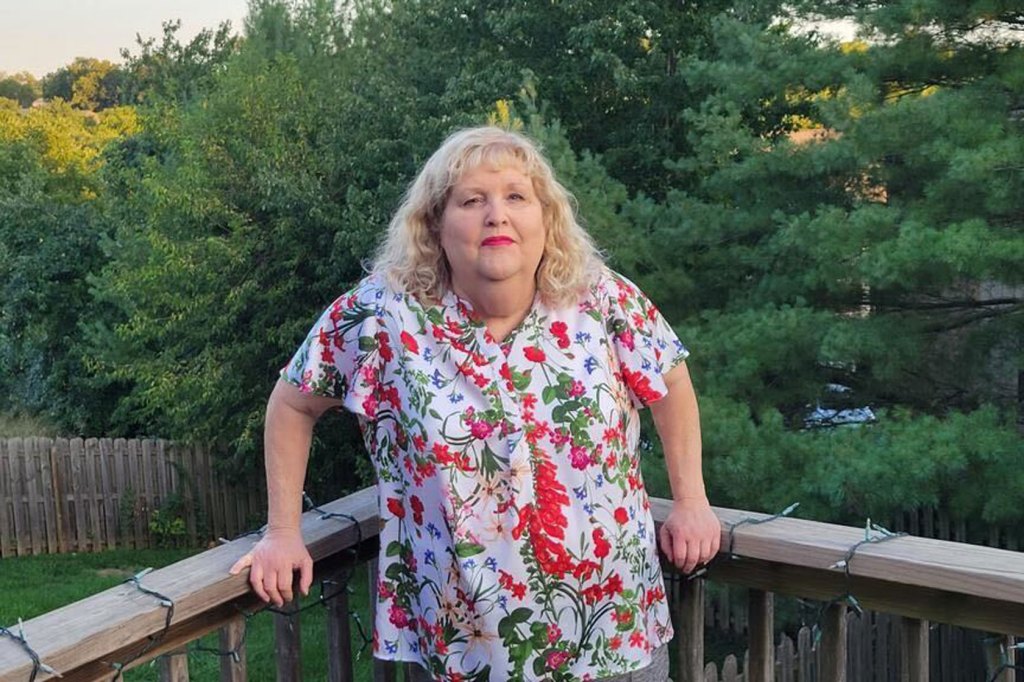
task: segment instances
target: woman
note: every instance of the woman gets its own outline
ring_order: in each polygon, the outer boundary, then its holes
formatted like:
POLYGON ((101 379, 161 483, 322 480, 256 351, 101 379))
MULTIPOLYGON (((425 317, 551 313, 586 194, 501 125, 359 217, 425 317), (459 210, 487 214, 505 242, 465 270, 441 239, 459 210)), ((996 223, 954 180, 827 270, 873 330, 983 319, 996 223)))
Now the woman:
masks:
POLYGON ((295 570, 304 594, 311 584, 312 565, 299 531, 303 482, 313 424, 325 410, 341 406, 357 413, 377 472, 382 530, 374 656, 419 663, 424 680, 663 680, 668 675, 666 646, 672 632, 637 447, 640 407, 650 406, 666 457, 675 504, 661 531, 662 549, 686 573, 717 553, 720 529, 706 497, 702 477, 697 404, 685 364, 687 352, 658 311, 634 285, 605 267, 590 239, 575 219, 570 198, 532 142, 517 133, 486 127, 456 132, 428 160, 398 209, 369 276, 328 308, 284 371, 268 403, 265 439, 270 521, 265 536, 231 571, 251 566, 250 582, 259 596, 278 605, 291 599, 295 570))

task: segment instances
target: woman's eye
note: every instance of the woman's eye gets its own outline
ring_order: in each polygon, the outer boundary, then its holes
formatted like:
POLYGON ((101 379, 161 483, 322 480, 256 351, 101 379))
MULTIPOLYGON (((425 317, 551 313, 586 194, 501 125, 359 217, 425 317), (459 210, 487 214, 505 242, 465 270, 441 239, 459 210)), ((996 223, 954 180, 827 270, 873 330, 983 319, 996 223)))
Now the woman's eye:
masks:
POLYGON ((525 197, 521 194, 517 193, 513 193, 510 195, 510 199, 518 201, 523 200, 525 200, 525 197))
POLYGON ((465 206, 469 206, 477 204, 480 202, 480 197, 474 196, 464 200, 463 205, 465 206))

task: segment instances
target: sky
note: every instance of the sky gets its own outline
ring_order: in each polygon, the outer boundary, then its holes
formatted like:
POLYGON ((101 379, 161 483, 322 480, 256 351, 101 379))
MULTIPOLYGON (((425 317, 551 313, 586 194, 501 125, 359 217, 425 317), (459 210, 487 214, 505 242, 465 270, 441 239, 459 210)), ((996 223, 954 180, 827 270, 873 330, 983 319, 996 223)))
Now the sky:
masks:
POLYGON ((27 71, 40 78, 81 56, 120 62, 120 48, 136 49, 136 35, 159 38, 162 34, 162 22, 181 18, 182 26, 179 36, 183 43, 204 28, 215 28, 225 20, 231 21, 235 32, 240 32, 248 4, 246 0, 0 0, 0 71, 8 73, 27 71))

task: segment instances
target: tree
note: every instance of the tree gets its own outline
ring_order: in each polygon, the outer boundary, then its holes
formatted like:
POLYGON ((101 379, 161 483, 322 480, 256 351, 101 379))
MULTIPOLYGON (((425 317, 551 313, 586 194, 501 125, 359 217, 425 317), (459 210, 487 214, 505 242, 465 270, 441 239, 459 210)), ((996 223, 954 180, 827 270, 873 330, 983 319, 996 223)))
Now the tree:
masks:
POLYGON ((97 176, 103 151, 111 141, 135 130, 135 119, 131 110, 107 109, 98 121, 62 103, 24 112, 11 108, 0 108, 0 234, 0 294, 3 300, 0 316, 0 372, 4 409, 43 414, 57 420, 68 430, 105 428, 104 410, 109 412, 111 396, 92 387, 86 359, 81 353, 82 343, 78 322, 97 312, 93 305, 86 276, 101 263, 101 215, 97 199, 101 189, 97 176))
MULTIPOLYGON (((860 5, 862 21, 889 28, 888 41, 845 47, 790 35, 784 25, 767 31, 725 18, 716 21, 712 51, 687 63, 684 78, 704 99, 684 112, 693 140, 694 155, 668 161, 667 168, 681 177, 662 205, 643 201, 633 210, 647 216, 649 248, 640 261, 639 279, 648 290, 673 292, 665 309, 696 342, 693 364, 709 405, 706 444, 718 496, 728 504, 783 506, 794 499, 817 500, 816 512, 834 517, 887 514, 922 503, 967 507, 959 489, 964 477, 991 465, 1019 485, 1021 476, 1010 466, 1019 451, 1017 387, 1024 333, 1024 247, 1019 159, 1024 139, 1015 113, 1022 99, 1021 46, 1012 34, 1003 42, 978 41, 961 29, 967 19, 983 29, 997 20, 980 6, 951 20, 935 5, 915 3, 915 15, 886 5, 860 5), (818 403, 837 408, 871 405, 878 413, 879 424, 807 432, 806 414, 818 403), (988 430, 1003 444, 987 452, 966 444, 988 430), (789 139, 793 129, 818 126, 821 134, 805 145, 789 139), (930 427, 957 446, 945 458, 930 427), (915 18, 916 25, 893 25, 898 16, 915 18)), ((986 494, 972 496, 973 511, 991 520, 1011 521, 1005 503, 986 505, 986 494)))
POLYGON ((0 72, 0 98, 6 98, 18 102, 21 107, 29 107, 41 94, 41 87, 39 82, 32 74, 25 72, 7 75, 0 72))
POLYGON ((183 45, 177 35, 181 25, 180 20, 164 23, 161 41, 158 45, 155 38, 138 39, 138 54, 124 48, 121 53, 125 63, 121 98, 124 103, 142 104, 148 101, 187 101, 195 98, 212 87, 213 77, 231 55, 237 50, 239 39, 230 32, 230 24, 225 22, 215 30, 204 29, 183 45))
POLYGON ((44 76, 42 83, 42 91, 44 98, 61 98, 76 108, 95 111, 121 104, 120 90, 123 73, 120 68, 108 61, 92 58, 78 57, 70 64, 44 76))

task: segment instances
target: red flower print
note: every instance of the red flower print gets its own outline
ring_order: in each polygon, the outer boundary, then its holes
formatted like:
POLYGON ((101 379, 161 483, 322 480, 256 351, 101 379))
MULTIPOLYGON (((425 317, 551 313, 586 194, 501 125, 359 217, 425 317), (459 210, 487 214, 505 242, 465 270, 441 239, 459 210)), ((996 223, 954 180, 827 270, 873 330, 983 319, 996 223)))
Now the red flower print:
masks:
POLYGON ((646 639, 640 630, 634 630, 630 636, 629 641, 630 645, 636 647, 643 647, 646 639))
POLYGON ((594 553, 597 558, 604 558, 610 553, 610 543, 605 539, 603 529, 598 528, 593 531, 592 536, 595 543, 594 553))
POLYGON ((389 511, 395 516, 401 519, 405 517, 405 510, 404 506, 400 500, 396 498, 388 498, 386 504, 389 511))
POLYGON ((605 594, 610 597, 621 593, 623 589, 623 583, 621 577, 617 574, 612 574, 606 581, 603 589, 605 594))
POLYGON ((401 342, 405 347, 406 349, 415 354, 419 354, 418 343, 414 337, 406 331, 403 330, 400 335, 401 342))
POLYGON ((647 404, 656 401, 662 397, 661 393, 650 386, 650 378, 640 372, 634 372, 623 366, 622 371, 622 378, 630 389, 642 403, 647 404))
POLYGON ((594 571, 600 568, 599 565, 594 562, 587 559, 584 559, 575 566, 573 570, 573 576, 582 581, 588 580, 594 571))
POLYGON ((545 353, 539 348, 535 346, 529 346, 524 349, 524 354, 527 359, 534 362, 543 362, 547 359, 545 353))
POLYGON ((567 334, 567 324, 562 321, 555 321, 550 327, 550 331, 557 341, 558 347, 564 349, 570 347, 570 340, 567 334))
POLYGON ((390 346, 390 340, 388 334, 383 331, 376 333, 376 339, 378 343, 378 351, 385 362, 390 362, 394 357, 393 352, 390 346))
POLYGON ((362 407, 368 418, 373 419, 376 415, 378 408, 378 401, 374 396, 370 395, 365 398, 362 403, 362 407))
POLYGON ((413 510, 413 517, 416 524, 421 525, 423 521, 423 515, 424 507, 422 502, 418 496, 412 495, 410 499, 410 505, 413 510))
POLYGON ((621 525, 627 523, 629 519, 628 511, 623 507, 617 507, 614 512, 614 517, 617 523, 621 525))
POLYGON ((515 581, 508 572, 499 569, 499 585, 503 588, 512 592, 514 598, 519 599, 523 599, 525 595, 526 585, 527 584, 515 581))
POLYGON ((613 650, 617 650, 621 647, 622 643, 622 639, 620 635, 614 635, 609 641, 609 647, 613 650))
POLYGON ((603 595, 603 590, 600 584, 594 584, 582 590, 581 595, 587 604, 593 604, 601 600, 603 595))

